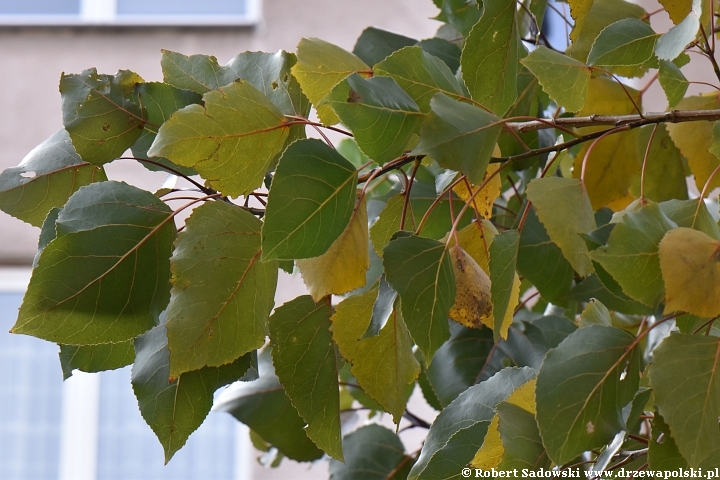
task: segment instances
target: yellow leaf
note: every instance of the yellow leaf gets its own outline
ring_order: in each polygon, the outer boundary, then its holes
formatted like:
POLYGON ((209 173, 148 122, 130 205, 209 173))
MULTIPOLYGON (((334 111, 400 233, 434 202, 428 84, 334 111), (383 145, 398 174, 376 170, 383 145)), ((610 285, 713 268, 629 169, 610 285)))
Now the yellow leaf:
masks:
POLYGON ((710 318, 720 315, 720 242, 697 230, 681 227, 669 231, 663 238, 659 246, 660 265, 666 292, 665 313, 681 311, 706 318, 710 318))
POLYGON ((480 222, 473 222, 469 225, 458 231, 458 237, 459 245, 475 260, 485 273, 489 275, 489 247, 493 240, 494 236, 498 234, 497 230, 491 222, 487 220, 483 220, 480 222))
POLYGON ((516 271, 514 277, 511 295, 507 310, 500 329, 500 335, 503 339, 507 339, 509 328, 513 321, 514 311, 519 303, 520 295, 521 281, 516 271))
POLYGON ((585 20, 593 4, 593 0, 569 0, 570 13, 575 22, 575 26, 571 34, 571 39, 575 42, 577 33, 581 30, 585 20))
POLYGON ((679 23, 690 13, 692 6, 692 0, 659 0, 659 2, 665 9, 673 23, 677 25, 679 23))
MULTIPOLYGON (((584 106, 577 114, 578 117, 587 116, 594 114, 603 115, 619 115, 637 113, 637 112, 630 97, 639 107, 641 103, 641 96, 640 92, 630 87, 624 86, 630 96, 628 96, 618 82, 606 76, 599 76, 591 79, 589 84, 587 100, 584 106)), ((597 127, 594 129, 604 129, 608 127, 597 127)), ((581 131, 591 131, 591 129, 587 128, 581 131)))
MULTIPOLYGON (((472 467, 488 470, 493 468, 497 468, 501 461, 505 452, 498 429, 499 417, 496 413, 492 419, 482 445, 470 463, 472 467)), ((535 415, 536 413, 535 393, 536 379, 532 379, 515 390, 505 401, 521 408, 535 415)))
MULTIPOLYGON (((713 170, 720 164, 720 160, 708 151, 712 144, 713 134, 713 122, 701 121, 703 122, 695 122, 668 124, 667 129, 673 141, 683 156, 687 158, 689 167, 694 175, 697 188, 701 191, 713 170)), ((686 97, 677 104, 676 110, 691 110, 714 109, 720 108, 717 94, 686 97)), ((712 190, 720 185, 720 177, 716 176, 710 185, 712 190)))
POLYGON ((451 319, 469 328, 481 328, 485 325, 492 329, 494 323, 490 323, 492 309, 489 277, 472 257, 461 246, 455 245, 450 248, 450 256, 455 274, 456 291, 455 302, 451 308, 448 315, 451 319))
POLYGON ((364 285, 366 280, 365 274, 369 267, 368 224, 365 196, 357 204, 346 229, 324 254, 318 257, 296 261, 303 279, 315 302, 330 294, 341 294, 349 292, 364 285))
MULTIPOLYGON (((482 218, 490 219, 492 215, 492 207, 494 202, 501 195, 502 182, 499 175, 495 175, 482 190, 482 191, 475 196, 470 206, 476 210, 482 218)), ((453 188, 453 192, 459 196, 466 204, 472 193, 476 192, 479 186, 471 185, 472 191, 468 188, 468 182, 463 181, 453 188)), ((490 164, 485 174, 483 181, 490 175, 500 168, 500 164, 490 164)), ((496 156, 500 156, 496 146, 498 153, 496 156)))

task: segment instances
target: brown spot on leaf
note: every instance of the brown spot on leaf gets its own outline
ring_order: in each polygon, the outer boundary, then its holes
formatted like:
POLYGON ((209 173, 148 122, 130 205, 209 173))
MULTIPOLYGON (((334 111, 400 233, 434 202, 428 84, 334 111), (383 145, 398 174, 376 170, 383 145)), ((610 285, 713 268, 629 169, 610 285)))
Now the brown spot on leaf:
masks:
POLYGON ((348 103, 357 103, 363 100, 363 97, 359 93, 352 89, 350 89, 348 99, 347 98, 348 103))
POLYGON ((109 123, 104 123, 102 127, 102 130, 106 132, 110 130, 110 128, 111 128, 109 123))

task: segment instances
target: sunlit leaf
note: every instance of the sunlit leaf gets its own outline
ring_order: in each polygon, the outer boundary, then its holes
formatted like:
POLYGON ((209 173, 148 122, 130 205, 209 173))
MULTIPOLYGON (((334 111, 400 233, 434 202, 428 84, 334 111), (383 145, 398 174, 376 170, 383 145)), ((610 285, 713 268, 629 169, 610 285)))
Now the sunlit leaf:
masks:
POLYGON ((164 157, 179 165, 195 168, 207 181, 209 185, 228 195, 242 195, 260 186, 270 163, 281 150, 289 134, 289 126, 284 116, 260 91, 244 79, 206 93, 203 97, 204 105, 190 105, 178 111, 162 125, 148 155, 164 157))
POLYGON ((553 51, 543 45, 534 50, 520 62, 531 71, 537 78, 544 91, 559 105, 563 105, 568 112, 577 112, 585 105, 591 73, 591 69, 581 62, 563 54, 553 51))
POLYGON ((641 65, 649 61, 652 57, 654 48, 659 36, 647 22, 633 18, 627 18, 614 23, 603 29, 596 39, 588 56, 588 64, 602 66, 626 66, 641 65))

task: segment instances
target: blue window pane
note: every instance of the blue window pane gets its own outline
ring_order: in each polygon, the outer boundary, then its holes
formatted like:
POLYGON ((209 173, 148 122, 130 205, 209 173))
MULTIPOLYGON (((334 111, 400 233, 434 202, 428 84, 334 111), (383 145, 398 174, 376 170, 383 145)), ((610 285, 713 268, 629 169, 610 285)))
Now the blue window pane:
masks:
POLYGON ((164 467, 164 454, 161 445, 141 416, 130 384, 130 366, 120 370, 103 373, 101 381, 98 462, 97 480, 133 479, 138 480, 230 480, 234 478, 234 460, 237 453, 235 437, 237 423, 230 415, 218 412, 212 412, 198 430, 192 434, 184 447, 164 467))
POLYGON ((243 15, 247 13, 247 8, 246 1, 242 0, 117 0, 117 11, 118 15, 243 15))
POLYGON ((0 0, 0 14, 40 15, 57 14, 78 14, 80 9, 80 0, 0 0))
POLYGON ((57 345, 31 337, 7 333, 15 322, 22 295, 18 293, 0 293, 0 478, 17 480, 58 478, 62 390, 62 374, 59 364, 57 345))

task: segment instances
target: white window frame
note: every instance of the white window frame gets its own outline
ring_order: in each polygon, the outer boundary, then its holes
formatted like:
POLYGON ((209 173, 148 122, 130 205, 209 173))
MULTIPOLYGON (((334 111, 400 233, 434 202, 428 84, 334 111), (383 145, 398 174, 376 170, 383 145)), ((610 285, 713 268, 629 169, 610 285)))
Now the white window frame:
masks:
POLYGON ((0 26, 255 26, 261 21, 261 0, 246 0, 248 9, 247 14, 243 15, 225 15, 219 14, 197 15, 148 14, 136 15, 117 15, 117 0, 80 0, 80 14, 0 14, 0 26))

